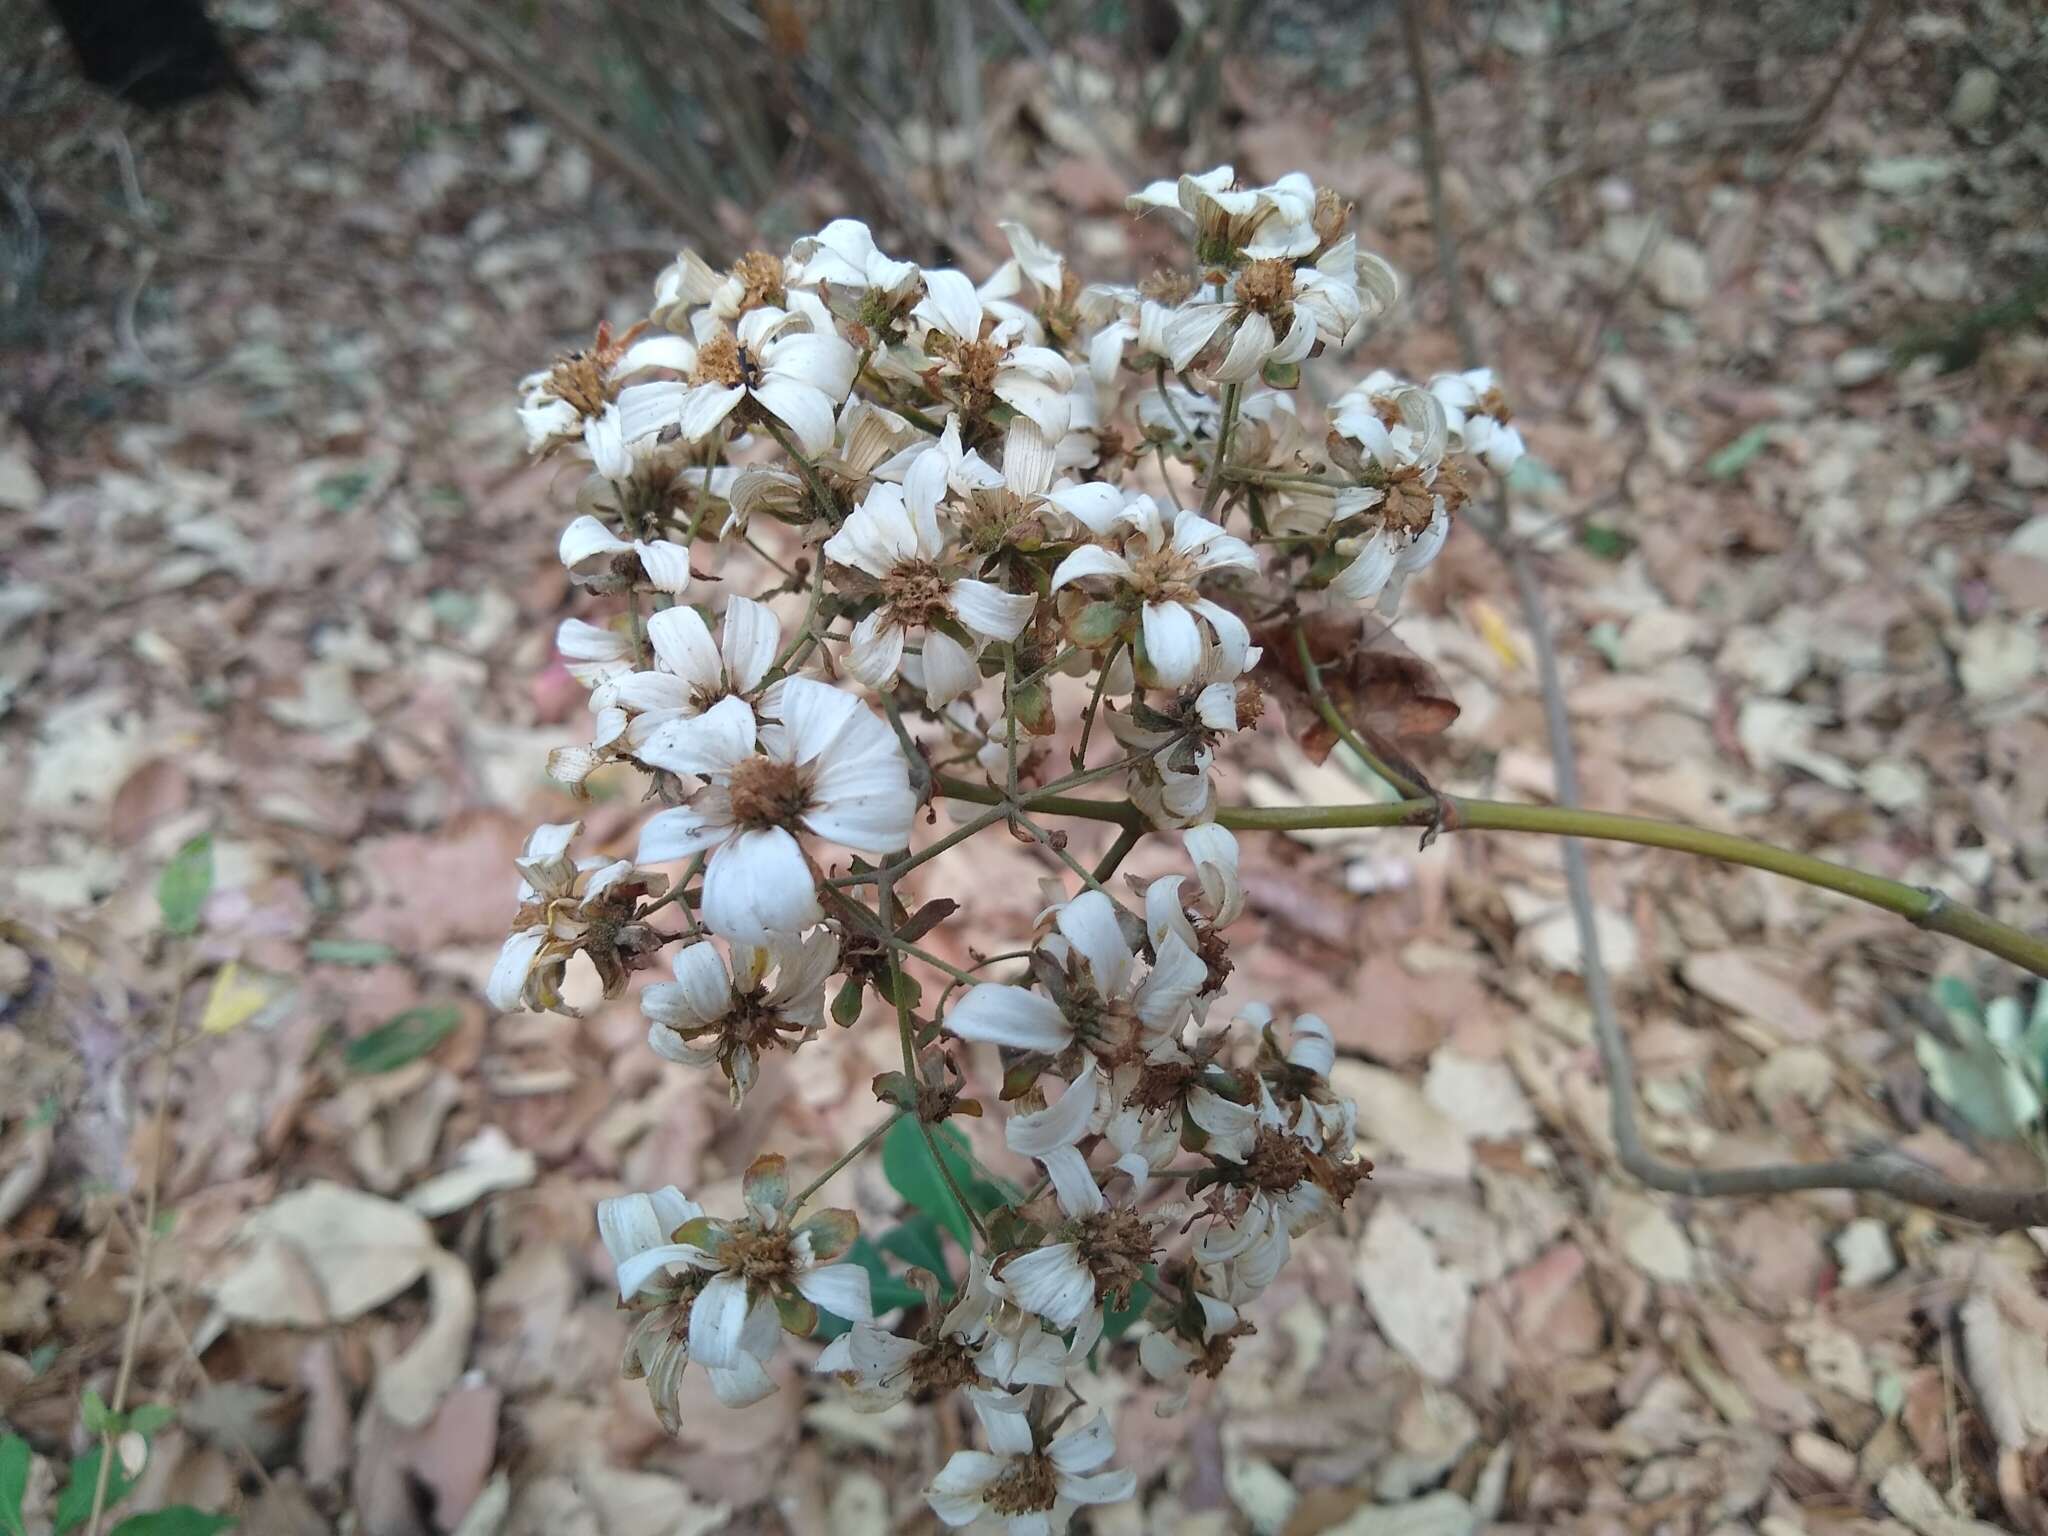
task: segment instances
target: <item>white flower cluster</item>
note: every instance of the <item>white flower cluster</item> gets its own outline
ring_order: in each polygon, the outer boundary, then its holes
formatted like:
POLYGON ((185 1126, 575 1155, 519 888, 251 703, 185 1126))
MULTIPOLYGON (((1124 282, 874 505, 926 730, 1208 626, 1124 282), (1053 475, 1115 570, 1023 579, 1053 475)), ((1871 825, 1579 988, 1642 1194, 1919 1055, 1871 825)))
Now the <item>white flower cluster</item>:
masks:
POLYGON ((621 764, 643 772, 656 801, 631 861, 574 858, 575 823, 539 828, 522 857, 521 912, 488 987, 499 1008, 560 1008, 567 963, 586 954, 610 997, 673 944, 673 977, 640 993, 653 1048, 668 1060, 719 1069, 738 1103, 768 1050, 796 1050, 834 1019, 852 1026, 870 989, 895 1012, 906 1070, 877 1080, 877 1095, 929 1142, 948 1116, 974 1112, 947 1038, 1001 1051, 1008 1150, 1043 1170, 1038 1189, 980 1202, 947 1182, 975 1236, 964 1276, 911 1271, 925 1298, 904 1335, 879 1325, 851 1212, 805 1209, 778 1156, 748 1170, 741 1216, 713 1219, 673 1188, 603 1202, 598 1221, 636 1325, 626 1363, 673 1426, 681 1371, 694 1359, 728 1404, 763 1396, 782 1334, 810 1336, 826 1313, 847 1325, 815 1361, 865 1408, 965 1393, 990 1448, 954 1454, 927 1493, 951 1526, 994 1514, 1019 1533, 1062 1530, 1073 1508, 1129 1496, 1104 1419, 1069 1426, 1064 1393, 1118 1309, 1149 1300, 1137 1352, 1174 1404, 1222 1368, 1297 1237, 1342 1205, 1369 1167, 1351 1153, 1356 1108, 1331 1090, 1332 1036, 1313 1016, 1284 1028, 1255 1006, 1210 1026, 1231 969, 1225 932, 1243 910, 1236 839, 1216 822, 1216 749, 1260 716, 1261 633, 1329 602, 1394 601, 1443 546, 1471 463, 1504 474, 1522 451, 1499 391, 1484 370, 1415 386, 1377 371, 1337 399, 1318 438, 1293 403, 1304 362, 1351 347, 1398 296, 1393 270, 1356 246, 1346 205, 1299 174, 1247 188, 1226 168, 1148 187, 1130 201, 1191 226, 1193 262, 1130 287, 1082 285, 1059 254, 1008 224, 1012 257, 988 282, 887 257, 852 219, 719 272, 690 252, 661 274, 648 319, 526 380, 521 413, 533 450, 588 463, 560 556, 573 581, 625 602, 610 622, 563 621, 557 647, 590 696, 594 731, 552 755, 550 773, 574 791, 621 764), (1038 941, 1010 980, 953 967, 918 945, 955 905, 899 906, 896 879, 998 822, 1048 847, 1079 880, 1050 894, 1038 941), (1093 871, 1039 823, 1096 783, 1123 790, 1099 806, 1128 833, 1093 871), (1179 829, 1192 872, 1117 893, 1115 865, 1140 832, 1179 829), (1069 774, 1048 767, 1057 677, 1087 698, 1069 774), (909 849, 918 811, 936 798, 989 807, 921 853, 909 849), (932 1004, 909 974, 918 966, 952 977, 932 1004))

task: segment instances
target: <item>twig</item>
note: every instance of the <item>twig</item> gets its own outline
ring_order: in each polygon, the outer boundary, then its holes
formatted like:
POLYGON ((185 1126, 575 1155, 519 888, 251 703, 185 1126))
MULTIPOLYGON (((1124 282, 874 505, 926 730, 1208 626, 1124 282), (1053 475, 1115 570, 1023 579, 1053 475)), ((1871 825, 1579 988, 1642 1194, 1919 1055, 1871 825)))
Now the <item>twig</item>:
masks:
MULTIPOLYGON (((1602 961, 1584 850, 1576 835, 1565 835, 1562 852, 1568 893, 1582 952, 1582 972, 1611 1103, 1611 1132, 1621 1167, 1651 1188, 1698 1197, 1771 1195, 1814 1189, 1866 1190, 2003 1230, 2048 1222, 2048 1189, 1974 1188, 1953 1184, 1925 1168, 1894 1158, 1704 1170, 1666 1164, 1644 1146, 1638 1122, 1633 1061, 1616 1016, 1609 979, 1602 961)), ((1578 812, 1579 787, 1569 719, 1541 590, 1509 532, 1504 487, 1493 526, 1477 519, 1513 578, 1536 656, 1560 810, 1578 812)), ((1442 217, 1441 167, 1420 27, 1419 0, 1403 0, 1404 34, 1418 102, 1417 136, 1436 229, 1440 273, 1466 368, 1478 366, 1481 359, 1462 307, 1455 238, 1442 217)), ((1888 0, 1876 0, 1841 70, 1810 116, 1809 133, 1824 114, 1879 19, 1888 0)), ((1950 904, 1924 892, 1919 912, 1906 913, 1922 926, 1942 928, 1950 904)), ((2041 974, 2038 963, 2048 952, 2048 945, 2008 929, 2022 944, 2007 955, 2041 974)))
POLYGON ((1474 366, 1479 352, 1463 302, 1463 286, 1459 276, 1456 238, 1446 215, 1442 163, 1424 42, 1421 0, 1401 0, 1403 39, 1416 101, 1418 150, 1425 179, 1440 276, 1446 290, 1447 318, 1469 368, 1474 366))
POLYGON ((1044 71, 1064 107, 1078 118, 1111 165, 1126 182, 1134 183, 1143 180, 1141 172, 1123 152, 1095 114, 1058 67, 1058 62, 1048 42, 1015 0, 992 0, 991 8, 1017 41, 1044 71))
POLYGON ((694 239, 706 240, 712 232, 703 219, 703 206, 683 196, 681 186, 660 174, 654 164, 617 142, 527 65, 494 45, 466 8, 452 0, 386 0, 422 30, 432 34, 515 91, 536 110, 694 239))
POLYGON ((1823 124, 1840 92, 1881 29, 1890 9, 1890 0, 1870 0, 1866 13, 1828 84, 1793 131, 1782 158, 1770 178, 1772 195, 1795 166, 1823 124))
MULTIPOLYGON (((192 947, 187 941, 171 997, 167 1033, 162 1052, 162 1086, 153 1126, 154 1155, 146 1184, 135 1282, 114 1389, 108 1406, 116 1418, 124 1411, 134 1372, 147 1297, 152 1283, 156 1229, 163 1169, 168 1154, 167 1135, 175 1056, 181 1040, 184 1010, 184 994, 194 976, 192 947)), ((106 1506, 113 1461, 117 1453, 111 1428, 102 1431, 101 1455, 88 1524, 88 1536, 99 1536, 106 1506)))

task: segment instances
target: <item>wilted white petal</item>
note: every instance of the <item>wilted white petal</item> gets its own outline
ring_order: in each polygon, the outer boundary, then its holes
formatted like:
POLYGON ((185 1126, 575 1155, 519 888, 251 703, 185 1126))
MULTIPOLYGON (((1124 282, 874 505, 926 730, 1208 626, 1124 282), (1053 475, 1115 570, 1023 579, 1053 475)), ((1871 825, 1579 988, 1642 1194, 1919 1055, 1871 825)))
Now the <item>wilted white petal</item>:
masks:
POLYGON ((873 1318, 869 1272, 857 1263, 836 1263, 801 1271, 795 1277, 796 1288, 803 1297, 822 1309, 850 1322, 868 1321, 873 1318))
POLYGON ((1027 1050, 1059 1051, 1072 1041, 1073 1032, 1057 1004, 1045 996, 1021 987, 998 983, 979 983, 968 991, 947 1013, 944 1027, 959 1038, 1027 1050))
POLYGON ((1201 635, 1193 614, 1185 607, 1174 601, 1155 601, 1146 603, 1142 611, 1142 632, 1148 660, 1162 687, 1179 687, 1192 680, 1201 663, 1203 650, 1201 635))
POLYGON ((1005 1126, 1005 1139, 1010 1150, 1021 1156, 1042 1157, 1057 1148, 1074 1146, 1085 1132, 1094 1113, 1098 1097, 1099 1072, 1091 1059, 1076 1080, 1068 1086, 1057 1103, 1043 1110, 1013 1115, 1005 1126))
POLYGON ((794 835, 780 827, 742 830, 718 847, 707 864, 702 890, 702 918, 711 932, 742 943, 765 945, 776 937, 792 937, 822 920, 812 873, 794 835))
POLYGON ((1008 1261, 999 1280, 1015 1303, 1062 1329, 1076 1325, 1095 1300, 1095 1281, 1081 1261, 1073 1243, 1056 1243, 1027 1252, 1008 1261))
POLYGON ((1062 905, 1056 919, 1059 932, 1087 961, 1097 986, 1106 997, 1120 997, 1128 987, 1135 959, 1121 931, 1114 904, 1104 892, 1090 888, 1062 905))
POLYGON ((993 584, 971 578, 957 581, 951 591, 952 605, 961 622, 976 633, 990 639, 1005 642, 1014 640, 1028 622, 1036 606, 1036 597, 1029 594, 1012 594, 993 584))

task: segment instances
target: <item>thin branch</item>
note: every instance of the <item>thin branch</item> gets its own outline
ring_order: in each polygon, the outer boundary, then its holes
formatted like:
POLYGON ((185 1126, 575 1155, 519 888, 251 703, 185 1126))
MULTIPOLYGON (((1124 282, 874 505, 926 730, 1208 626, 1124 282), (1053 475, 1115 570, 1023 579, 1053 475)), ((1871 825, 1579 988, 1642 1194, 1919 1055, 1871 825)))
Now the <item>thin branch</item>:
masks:
MULTIPOLYGON (((1699 1197, 1771 1195, 1811 1189, 1864 1189, 2002 1230, 2048 1222, 2048 1189, 1978 1188, 1958 1185, 1897 1157, 1707 1170, 1668 1165, 1649 1152, 1640 1135, 1632 1057, 1616 1015, 1609 979, 1601 957, 1585 853, 1574 828, 1567 828, 1562 850, 1567 888, 1581 946, 1583 975, 1611 1103, 1611 1132, 1622 1168, 1652 1188, 1699 1197)), ((1538 663, 1560 812, 1567 818, 1581 818, 1576 760, 1558 664, 1540 588, 1509 531, 1505 487, 1500 489, 1494 522, 1475 519, 1503 560, 1515 584, 1538 663)), ((2048 976, 2048 944, 1950 903, 1937 892, 1920 891, 1838 866, 1824 866, 1833 878, 1812 882, 1855 895, 2048 976)), ((1440 274, 1466 368, 1479 366, 1481 359, 1462 303, 1455 237, 1444 218, 1441 165, 1418 0, 1402 0, 1404 34, 1417 102, 1417 137, 1436 232, 1440 274)), ((1876 0, 1842 68, 1810 117, 1808 132, 1817 125, 1880 20, 1888 0, 1876 0)), ((1769 861, 1739 860, 1800 878, 1810 876, 1800 857, 1772 849, 1769 861)), ((1684 839, 1686 850, 1707 853, 1711 835, 1684 839)))
POLYGON ((653 163, 612 138, 533 69, 496 45, 476 22, 467 8, 448 0, 386 0, 420 29, 433 35, 518 93, 527 103, 692 238, 704 241, 712 232, 703 217, 707 205, 683 196, 683 182, 664 177, 653 163))
MULTIPOLYGON (((170 1001, 166 1037, 162 1051, 162 1085, 153 1123, 154 1154, 145 1189, 135 1283, 115 1382, 108 1407, 116 1418, 125 1411, 139 1349, 141 1326, 153 1275, 155 1243, 163 1169, 168 1156, 168 1123, 176 1055, 181 1041, 185 1008, 184 994, 195 974, 194 951, 189 939, 182 944, 183 953, 170 1001)), ((110 1429, 102 1432, 100 1461, 90 1509, 88 1536, 99 1536, 109 1493, 111 1469, 117 1452, 110 1429)))
MULTIPOLYGON (((1509 831, 1617 842, 1683 852, 1720 862, 1752 867, 1844 895, 1900 916, 1920 928, 1950 936, 2048 979, 2048 941, 2013 927, 1937 892, 1745 837, 1645 817, 1562 806, 1544 806, 1459 797, 1452 801, 1456 824, 1441 831, 1509 831)), ((1369 804, 1276 807, 1224 806, 1217 811, 1216 823, 1232 830, 1292 832, 1336 828, 1428 827, 1442 814, 1435 798, 1417 798, 1369 804)), ((1128 802, 1089 799, 1047 791, 1021 794, 1021 807, 1042 814, 1144 827, 1144 815, 1128 802)), ((943 775, 936 782, 936 792, 948 798, 986 805, 1003 804, 999 790, 943 775)))

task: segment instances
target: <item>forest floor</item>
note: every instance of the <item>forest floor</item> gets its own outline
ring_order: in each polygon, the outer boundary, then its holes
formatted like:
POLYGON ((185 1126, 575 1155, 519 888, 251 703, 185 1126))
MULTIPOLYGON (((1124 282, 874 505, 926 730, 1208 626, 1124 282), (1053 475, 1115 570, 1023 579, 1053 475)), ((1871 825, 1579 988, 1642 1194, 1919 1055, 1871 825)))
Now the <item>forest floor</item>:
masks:
MULTIPOLYGON (((34 1446, 29 1530, 89 1436, 82 1394, 113 1395, 150 1179, 163 1189, 130 1400, 174 1409, 127 1504, 240 1511, 247 1532, 595 1536, 932 1529, 917 1493, 961 1430, 928 1414, 860 1418, 804 1380, 735 1415, 692 1372, 677 1440, 617 1365, 625 1330, 591 1214, 600 1196, 675 1183, 712 1204, 764 1144, 816 1166, 868 1127, 895 1035, 870 1027, 769 1067, 742 1119, 708 1078, 654 1059, 631 998, 566 1017, 489 1017, 478 994, 513 907, 512 856, 530 826, 579 814, 541 774, 548 748, 582 737, 583 695, 552 655, 555 622, 578 607, 553 552, 568 484, 526 464, 512 406, 519 377, 636 306, 675 246, 517 98, 361 0, 245 39, 264 96, 144 120, 95 97, 0 127, 0 156, 47 253, 0 356, 0 1126, 0 1416, 34 1446), (194 939, 158 937, 158 871, 211 829, 216 879, 194 939), (334 1243, 289 1261, 247 1241, 286 1194, 334 1243), (169 999, 190 1021, 164 1089, 169 999)), ((1469 308, 1537 463, 1517 476, 1513 520, 1552 607, 1587 804, 1734 830, 1940 890, 2037 933, 2048 923, 2048 340, 2011 297, 2043 269, 2048 150, 2039 43, 1997 6, 1899 8, 1804 141, 1798 131, 1851 45, 1834 7, 1819 41, 1654 11, 1572 42, 1524 4, 1478 8, 1431 52, 1469 308)), ((1617 1167, 1555 841, 1473 833, 1244 837, 1248 898, 1230 996, 1323 1015, 1378 1173, 1339 1226, 1303 1243, 1218 1388, 1169 1420, 1135 1366, 1103 1388, 1142 1500, 1093 1515, 1097 1533, 1768 1532, 2048 1530, 2048 1233, 1994 1235, 1868 1194, 1715 1201, 1647 1193, 1617 1167)), ((2018 996, 2019 974, 1894 918, 1766 875, 1605 844, 1589 849, 1601 938, 1637 1063, 1651 1148, 1702 1167, 1894 1150, 1962 1180, 2038 1182, 2033 1150, 1986 1134, 1982 1087, 1931 1091, 1922 1042, 1947 1038, 1933 983, 2018 996)), ((1293 85, 1284 60, 1227 64, 1228 156, 1249 181, 1300 168, 1357 201, 1362 238, 1409 275, 1409 298, 1347 367, 1427 375, 1456 365, 1392 8, 1340 52, 1343 90, 1293 85)), ((1411 593, 1398 633, 1446 677, 1462 711, 1423 761, 1448 790, 1543 802, 1555 792, 1531 643, 1503 565, 1469 528, 1411 593)), ((1136 266, 1122 178, 1021 62, 993 88, 978 238, 1013 216, 1109 276, 1136 266)), ((1311 767, 1276 710, 1223 773, 1225 798, 1288 805, 1370 795, 1338 759, 1311 767)), ((1041 851, 991 840, 947 947, 1004 948, 1034 921, 1041 851)), ((585 808, 594 843, 629 842, 634 806, 585 808)), ((897 1197, 860 1167, 843 1201, 886 1216, 897 1197)))

